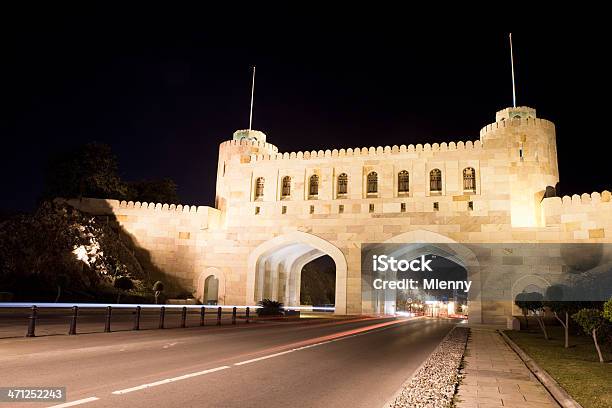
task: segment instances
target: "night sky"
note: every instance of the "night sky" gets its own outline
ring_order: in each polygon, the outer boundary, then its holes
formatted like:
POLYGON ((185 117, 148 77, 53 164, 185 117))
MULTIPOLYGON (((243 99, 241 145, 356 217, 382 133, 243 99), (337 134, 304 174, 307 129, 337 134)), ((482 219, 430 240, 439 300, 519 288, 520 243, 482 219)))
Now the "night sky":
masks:
POLYGON ((493 30, 466 31, 458 27, 445 30, 433 24, 428 28, 414 28, 400 18, 394 21, 342 20, 314 16, 264 20, 241 18, 224 19, 210 12, 184 17, 158 15, 154 18, 132 13, 121 16, 114 12, 63 12, 56 10, 18 17, 3 29, 0 74, 2 81, 2 190, 0 205, 1 211, 30 210, 42 191, 44 165, 49 155, 92 140, 110 144, 120 160, 121 176, 128 180, 170 177, 176 181, 183 204, 213 205, 219 143, 232 137, 233 130, 247 128, 252 64, 257 66, 254 123, 281 152, 369 146, 478 140, 480 128, 494 121, 495 111, 512 105, 508 35, 513 30, 518 104, 537 108, 538 116, 554 121, 557 129, 562 194, 611 190, 610 150, 602 147, 611 139, 608 122, 610 107, 600 95, 610 95, 609 36, 597 27, 577 30, 563 23, 537 30, 506 26, 493 30))

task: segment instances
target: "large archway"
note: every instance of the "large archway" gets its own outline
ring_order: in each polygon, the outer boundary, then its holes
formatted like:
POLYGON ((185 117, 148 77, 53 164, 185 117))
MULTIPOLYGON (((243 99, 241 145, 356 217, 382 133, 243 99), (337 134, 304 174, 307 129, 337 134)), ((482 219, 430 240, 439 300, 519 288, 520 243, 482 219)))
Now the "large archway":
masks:
MULTIPOLYGON (((482 323, 480 267, 477 257, 471 249, 457 242, 446 236, 428 230, 416 230, 396 235, 382 244, 399 244, 390 255, 400 259, 413 259, 423 256, 439 256, 455 264, 466 271, 468 278, 472 283, 467 301, 470 321, 477 323, 482 323)), ((375 313, 393 314, 396 310, 397 294, 395 290, 377 291, 372 290, 368 293, 364 290, 363 296, 364 310, 370 310, 375 313)), ((372 288, 372 276, 364 275, 362 288, 372 288)), ((388 276, 387 279, 396 279, 396 276, 388 276)), ((376 250, 375 245, 372 250, 376 250)))
POLYGON ((269 240, 256 247, 250 255, 248 260, 246 304, 254 304, 265 297, 281 301, 288 306, 298 306, 300 302, 300 283, 302 270, 306 264, 327 254, 334 262, 336 271, 335 286, 335 314, 346 314, 346 299, 347 267, 346 259, 342 251, 328 241, 311 234, 295 231, 269 240))

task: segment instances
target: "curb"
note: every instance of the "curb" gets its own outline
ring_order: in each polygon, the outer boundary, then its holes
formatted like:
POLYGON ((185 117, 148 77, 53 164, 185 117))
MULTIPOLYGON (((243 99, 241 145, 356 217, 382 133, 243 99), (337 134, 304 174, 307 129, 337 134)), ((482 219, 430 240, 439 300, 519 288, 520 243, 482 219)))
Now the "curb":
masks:
POLYGON ((498 332, 504 340, 522 360, 527 367, 535 376, 557 403, 563 408, 583 408, 580 404, 571 397, 555 380, 530 357, 515 343, 502 331, 498 330, 498 332))

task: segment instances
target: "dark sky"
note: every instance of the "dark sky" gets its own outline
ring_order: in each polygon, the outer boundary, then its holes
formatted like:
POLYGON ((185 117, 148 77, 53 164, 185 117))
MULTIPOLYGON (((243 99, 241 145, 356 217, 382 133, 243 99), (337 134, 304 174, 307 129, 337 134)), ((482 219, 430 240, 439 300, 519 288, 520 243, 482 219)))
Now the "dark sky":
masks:
POLYGON ((253 128, 266 132, 269 141, 285 151, 467 140, 476 140, 481 127, 494 121, 494 112, 512 104, 507 32, 512 30, 514 38, 518 104, 536 107, 539 116, 556 122, 562 190, 565 194, 611 189, 610 150, 602 147, 610 138, 608 126, 610 85, 609 35, 597 24, 578 30, 561 22, 547 27, 528 28, 508 26, 478 30, 432 24, 418 28, 392 15, 360 20, 308 17, 253 19, 202 12, 183 18, 160 14, 154 18, 134 13, 51 10, 17 17, 3 28, 0 72, 2 83, 2 180, 1 210, 32 209, 42 189, 44 164, 49 155, 89 141, 108 142, 119 157, 122 176, 128 180, 170 177, 177 182, 183 204, 213 205, 218 143, 230 139, 234 130, 248 127, 251 64, 258 65, 253 128))

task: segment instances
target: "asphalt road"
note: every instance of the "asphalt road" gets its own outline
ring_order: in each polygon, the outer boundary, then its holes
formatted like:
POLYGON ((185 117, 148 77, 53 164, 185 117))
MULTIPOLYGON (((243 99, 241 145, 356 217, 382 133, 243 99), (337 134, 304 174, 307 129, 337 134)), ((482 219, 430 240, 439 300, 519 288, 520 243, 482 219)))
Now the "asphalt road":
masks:
MULTIPOLYGON (((79 404, 58 406, 171 408, 176 407, 381 407, 419 366, 456 322, 451 320, 423 318, 405 320, 369 319, 326 321, 308 324, 256 325, 221 328, 212 327, 49 337, 0 340, 0 386, 67 386, 68 401, 79 404)), ((0 403, 0 406, 33 407, 53 406, 53 403, 0 403)))

